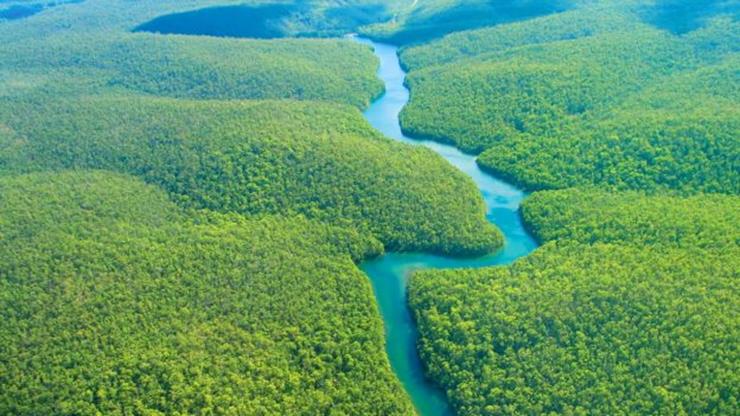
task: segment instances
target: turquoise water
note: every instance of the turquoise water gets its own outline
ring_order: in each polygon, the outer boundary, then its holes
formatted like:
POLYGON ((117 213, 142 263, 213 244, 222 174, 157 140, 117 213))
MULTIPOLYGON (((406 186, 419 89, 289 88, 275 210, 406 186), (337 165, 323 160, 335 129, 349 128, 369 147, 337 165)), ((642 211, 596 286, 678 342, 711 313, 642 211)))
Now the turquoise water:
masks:
POLYGON ((411 139, 401 132, 398 115, 409 99, 409 91, 404 85, 405 73, 399 63, 396 46, 372 42, 366 39, 354 38, 358 41, 373 46, 381 64, 377 75, 385 82, 386 92, 367 109, 365 116, 374 127, 389 137, 409 144, 425 146, 435 151, 474 180, 480 190, 488 209, 487 218, 503 232, 506 244, 501 251, 484 257, 473 259, 450 258, 425 254, 390 253, 380 258, 363 263, 361 267, 371 280, 384 322, 386 334, 386 348, 392 368, 410 396, 420 415, 425 416, 452 415, 452 411, 443 392, 426 378, 416 348, 418 333, 406 300, 408 275, 413 270, 436 268, 474 268, 495 265, 505 265, 537 248, 537 243, 525 230, 519 214, 519 206, 527 194, 509 184, 493 177, 479 169, 473 156, 463 153, 455 147, 431 141, 411 139))

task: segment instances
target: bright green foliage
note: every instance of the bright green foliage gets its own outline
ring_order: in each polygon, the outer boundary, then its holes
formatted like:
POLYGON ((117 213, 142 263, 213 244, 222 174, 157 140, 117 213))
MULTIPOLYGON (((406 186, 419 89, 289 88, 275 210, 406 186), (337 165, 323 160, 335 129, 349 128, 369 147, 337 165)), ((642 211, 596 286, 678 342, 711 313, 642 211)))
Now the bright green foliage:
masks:
POLYGON ((128 33, 134 26, 155 14, 187 6, 167 1, 159 2, 102 1, 89 0, 82 4, 60 6, 23 21, 0 24, 0 71, 34 75, 51 83, 74 74, 78 79, 78 92, 95 85, 94 92, 117 87, 163 96, 205 99, 248 99, 281 98, 336 101, 363 107, 382 91, 382 85, 375 75, 377 63, 368 47, 341 40, 298 39, 265 41, 191 36, 166 36, 147 33, 128 33), (106 27, 97 27, 103 21, 106 27))
POLYGON ((495 145, 481 155, 479 163, 486 168, 518 182, 530 189, 558 188, 594 184, 621 189, 661 190, 674 189, 689 193, 698 191, 740 193, 740 173, 738 169, 740 158, 737 132, 740 127, 740 118, 736 107, 705 101, 706 106, 682 113, 673 113, 662 111, 628 111, 618 114, 618 118, 594 125, 590 130, 584 129, 581 136, 570 141, 564 137, 549 137, 535 140, 522 138, 495 145))
POLYGON ((309 217, 370 232, 394 250, 428 250, 447 253, 480 253, 492 250, 501 245, 501 236, 484 218, 484 206, 472 182, 429 150, 402 145, 378 136, 354 109, 331 104, 292 102, 202 102, 125 96, 121 97, 84 97, 79 99, 11 101, 0 112, 7 125, 26 139, 21 144, 9 143, 17 150, 0 159, 0 166, 11 172, 52 169, 87 168, 112 170, 136 175, 161 186, 186 206, 247 214, 302 214, 309 217))
POLYGON ((510 268, 425 272, 414 276, 410 291, 410 302, 415 311, 422 336, 420 350, 432 376, 448 390, 451 401, 461 415, 567 414, 572 415, 735 415, 740 395, 740 359, 736 347, 740 338, 738 271, 740 267, 740 252, 736 245, 721 252, 622 246, 598 244, 593 246, 559 244, 547 246, 510 268))
POLYGON ((629 30, 640 26, 631 14, 609 7, 585 8, 538 18, 535 25, 530 20, 475 30, 464 31, 451 34, 438 41, 402 49, 401 56, 404 65, 411 70, 453 62, 470 57, 480 56, 485 54, 506 51, 507 49, 530 45, 545 44, 552 42, 571 40, 605 33, 629 30))
POLYGON ((720 64, 677 75, 645 90, 643 94, 631 97, 616 109, 595 120, 584 120, 579 124, 573 123, 554 135, 547 135, 536 138, 524 135, 497 143, 482 154, 479 160, 482 166, 510 177, 532 189, 551 188, 595 184, 625 189, 657 190, 672 189, 688 192, 698 191, 740 193, 740 145, 737 133, 740 129, 740 112, 737 105, 740 95, 736 82, 739 61, 733 57, 720 64))
MULTIPOLYGON (((97 84, 93 92, 115 88, 122 88, 162 96, 204 99, 261 99, 282 98, 335 101, 363 107, 382 91, 382 86, 375 76, 376 63, 370 50, 360 45, 340 40, 282 40, 264 41, 139 34, 130 34, 118 39, 90 40, 96 44, 69 44, 74 40, 54 38, 47 43, 30 44, 14 43, 0 54, 7 54, 0 67, 8 71, 24 73, 37 73, 38 78, 53 83, 71 71, 97 84), (61 47, 55 42, 64 42, 66 46, 61 47)), ((76 90, 85 92, 85 82, 78 79, 76 90)))
POLYGON ((413 70, 409 77, 413 100, 401 115, 404 129, 413 135, 452 142, 471 152, 483 152, 478 162, 487 169, 531 189, 558 188, 593 184, 618 188, 648 190, 673 189, 685 192, 740 192, 738 131, 740 126, 737 46, 740 42, 740 27, 735 19, 723 17, 708 20, 704 27, 680 37, 646 24, 634 8, 606 3, 524 22, 452 35, 439 41, 405 50, 402 57, 413 70))
POLYGON ((740 274, 740 198, 728 195, 698 195, 687 197, 626 192, 611 193, 592 188, 536 192, 523 204, 523 217, 536 236, 547 244, 512 266, 464 271, 420 272, 411 279, 410 302, 416 314, 422 339, 420 349, 432 377, 445 387, 460 415, 539 414, 609 415, 655 414, 659 415, 696 414, 721 415, 734 414, 740 394, 738 342, 740 338, 740 274))
POLYGON ((636 192, 609 193, 593 189, 573 189, 537 192, 525 201, 522 210, 526 222, 541 241, 565 240, 588 244, 599 242, 618 244, 633 244, 682 248, 721 249, 740 245, 740 197, 725 195, 700 195, 689 197, 658 195, 647 196, 636 192))
MULTIPOLYGON (((190 36, 172 36, 124 32, 159 14, 192 9, 194 4, 166 1, 155 4, 89 1, 82 5, 64 5, 24 20, 22 28, 12 22, 0 27, 0 40, 9 40, 0 53, 0 96, 9 98, 0 103, 1 122, 12 135, 0 138, 0 146, 13 150, 0 154, 0 170, 11 172, 51 169, 86 168, 113 170, 143 177, 147 182, 159 184, 188 206, 243 213, 297 213, 372 233, 393 249, 423 249, 447 253, 478 253, 493 250, 501 244, 501 236, 485 221, 483 205, 471 182, 428 151, 400 146, 379 138, 354 109, 316 103, 312 100, 340 102, 362 107, 382 91, 376 75, 377 62, 368 47, 344 40, 246 40, 190 36), (287 98, 313 101, 306 104, 291 102, 217 102, 212 99, 262 99, 287 98), (138 94, 210 100, 199 102, 133 97, 138 94)), ((314 5, 327 13, 339 5, 325 0, 314 5)))
MULTIPOLYGON (((370 52, 352 43, 339 40, 297 40, 263 41, 205 38, 196 40, 183 36, 153 37, 149 35, 138 35, 111 46, 110 53, 111 67, 114 72, 109 80, 110 84, 156 95, 189 98, 254 99, 287 98, 307 100, 323 100, 348 103, 360 107, 367 106, 371 98, 382 93, 382 86, 375 76, 376 61, 370 52)), ((95 60, 100 65, 100 57, 96 55, 95 60)))
POLYGON ((408 415, 412 411, 384 356, 382 328, 368 281, 353 264, 349 252, 362 256, 379 249, 379 245, 358 235, 298 219, 273 218, 249 219, 240 216, 182 212, 160 191, 136 180, 110 173, 78 172, 0 178, 0 413, 18 415, 178 415, 369 414, 408 415))
POLYGON ((557 42, 545 48, 539 45, 522 47, 495 53, 489 58, 413 71, 408 80, 414 95, 412 102, 404 111, 402 120, 405 129, 413 134, 452 139, 462 148, 478 152, 501 140, 523 134, 541 136, 587 111, 598 111, 640 88, 643 84, 666 73, 669 65, 690 65, 693 50, 659 31, 647 30, 639 32, 620 33, 571 41, 557 42), (634 43, 643 41, 650 45, 641 55, 634 55, 634 43), (623 66, 624 71, 618 72, 614 68, 623 66), (446 117, 432 117, 441 112, 446 117))

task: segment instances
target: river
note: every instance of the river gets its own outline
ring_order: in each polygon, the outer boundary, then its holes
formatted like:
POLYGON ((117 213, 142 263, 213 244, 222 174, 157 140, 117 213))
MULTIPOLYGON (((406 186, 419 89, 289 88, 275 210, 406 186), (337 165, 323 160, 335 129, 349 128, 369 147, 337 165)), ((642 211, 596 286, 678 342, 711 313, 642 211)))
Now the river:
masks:
POLYGON ((370 105, 364 114, 369 123, 388 137, 408 144, 424 146, 436 152, 453 165, 472 178, 480 190, 487 207, 487 218, 503 232, 506 244, 499 252, 476 259, 459 259, 419 253, 390 253, 361 265, 362 269, 370 278, 385 326, 387 352, 392 368, 406 390, 418 412, 422 416, 444 416, 454 414, 443 391, 425 377, 422 364, 417 351, 418 332, 407 303, 407 282, 410 272, 420 269, 473 268, 509 264, 516 259, 528 254, 537 247, 536 241, 527 233, 519 214, 520 205, 526 194, 515 187, 482 171, 476 163, 476 157, 464 153, 452 146, 426 140, 417 140, 406 136, 402 133, 399 121, 399 113, 408 102, 410 94, 404 83, 406 74, 400 65, 397 47, 354 37, 356 41, 371 45, 380 61, 378 76, 385 84, 385 93, 370 105))

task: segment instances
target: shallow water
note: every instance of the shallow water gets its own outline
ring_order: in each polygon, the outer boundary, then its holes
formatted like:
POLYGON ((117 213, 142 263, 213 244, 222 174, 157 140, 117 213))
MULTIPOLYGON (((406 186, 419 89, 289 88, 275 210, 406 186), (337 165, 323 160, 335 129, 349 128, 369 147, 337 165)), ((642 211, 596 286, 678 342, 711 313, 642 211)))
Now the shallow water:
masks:
POLYGON ((381 64, 377 75, 385 82, 386 92, 368 108, 364 115, 371 125, 389 137, 406 143, 428 147, 442 156, 449 162, 471 177, 479 188, 487 206, 487 218, 503 232, 506 246, 498 252, 481 258, 469 259, 452 258, 425 254, 389 253, 382 257, 362 264, 361 268, 370 277, 385 326, 387 351, 392 368, 410 396, 420 415, 433 416, 453 414, 445 395, 437 386, 425 378, 423 368, 416 349, 418 333, 407 303, 407 280, 410 272, 417 269, 444 268, 471 268, 507 264, 529 253, 537 247, 537 243, 525 230, 519 214, 519 207, 526 194, 513 186, 482 171, 477 165, 474 156, 465 154, 455 147, 432 141, 411 139, 402 133, 398 117, 401 110, 409 100, 409 91, 404 85, 405 73, 401 67, 397 55, 397 47, 359 38, 354 39, 360 42, 372 45, 381 64))

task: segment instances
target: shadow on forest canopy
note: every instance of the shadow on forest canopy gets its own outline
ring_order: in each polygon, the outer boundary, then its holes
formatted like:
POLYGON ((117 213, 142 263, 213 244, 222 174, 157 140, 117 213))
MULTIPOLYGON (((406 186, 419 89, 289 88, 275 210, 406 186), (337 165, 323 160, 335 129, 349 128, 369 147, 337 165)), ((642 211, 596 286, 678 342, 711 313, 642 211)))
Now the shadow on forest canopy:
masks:
POLYGON ((133 30, 169 34, 202 35, 225 37, 260 38, 276 38, 285 36, 284 22, 290 16, 305 9, 305 7, 293 4, 271 4, 259 6, 252 6, 244 5, 213 7, 161 16, 139 26, 133 30))
MULTIPOLYGON (((16 20, 26 18, 34 15, 46 9, 62 5, 69 4, 80 3, 84 0, 59 0, 59 1, 32 3, 12 4, 4 8, 0 8, 0 22, 7 20, 16 20)), ((0 0, 0 6, 5 2, 0 0)))
POLYGON ((651 7, 647 8, 643 13, 643 19, 647 22, 659 28, 669 31, 674 34, 681 35, 703 27, 708 19, 718 15, 730 15, 735 19, 740 18, 740 1, 736 0, 664 0, 651 7))
POLYGON ((353 30, 360 26, 387 20, 391 17, 384 4, 351 4, 325 9, 313 7, 311 1, 288 4, 268 4, 256 6, 248 5, 219 6, 161 16, 141 25, 133 30, 169 34, 200 35, 226 37, 268 39, 299 35, 340 35, 353 30))

